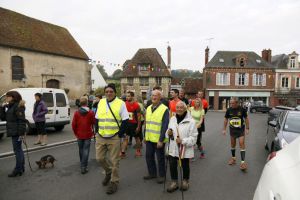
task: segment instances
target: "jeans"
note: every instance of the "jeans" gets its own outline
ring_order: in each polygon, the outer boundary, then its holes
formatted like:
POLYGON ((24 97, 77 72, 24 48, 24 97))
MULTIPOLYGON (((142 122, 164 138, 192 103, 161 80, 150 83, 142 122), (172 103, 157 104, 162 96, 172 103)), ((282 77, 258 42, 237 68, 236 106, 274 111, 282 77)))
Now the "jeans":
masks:
POLYGON ((90 147, 91 139, 78 139, 79 154, 81 166, 81 168, 84 168, 88 166, 88 161, 89 157, 90 147))
POLYGON ((146 161, 148 169, 149 175, 153 176, 157 176, 157 169, 155 159, 155 153, 157 158, 158 163, 159 175, 160 177, 164 177, 165 175, 165 160, 164 149, 164 145, 162 148, 158 149, 157 147, 157 143, 155 143, 147 141, 146 144, 146 161))
POLYGON ((12 136, 12 141, 13 149, 16 159, 16 165, 14 170, 17 172, 23 172, 25 169, 24 165, 25 165, 24 153, 22 147, 22 141, 19 136, 12 136))
MULTIPOLYGON (((177 170, 179 166, 178 165, 178 157, 175 157, 169 156, 170 169, 171 179, 175 181, 178 180, 178 170, 177 170)), ((189 180, 190 176, 190 174, 189 159, 187 158, 183 158, 185 159, 181 159, 182 164, 183 178, 183 179, 188 180, 189 180)), ((180 167, 179 170, 181 170, 180 167)))

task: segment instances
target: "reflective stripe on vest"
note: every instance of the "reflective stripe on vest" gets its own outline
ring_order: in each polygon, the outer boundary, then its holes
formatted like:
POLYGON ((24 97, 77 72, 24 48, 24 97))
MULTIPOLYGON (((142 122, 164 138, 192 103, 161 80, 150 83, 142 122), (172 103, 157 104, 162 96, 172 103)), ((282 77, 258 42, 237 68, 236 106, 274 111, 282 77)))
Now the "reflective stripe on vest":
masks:
MULTIPOLYGON (((105 99, 101 99, 98 105, 97 113, 98 123, 98 128, 99 126, 98 132, 100 136, 108 138, 112 137, 119 131, 119 127, 110 110, 107 106, 107 100, 105 99)), ((110 105, 111 109, 113 112, 120 125, 121 125, 121 117, 119 113, 120 113, 121 107, 124 102, 116 97, 116 99, 111 102, 110 105)))
MULTIPOLYGON (((162 122, 163 116, 165 112, 168 108, 163 104, 160 104, 158 108, 152 113, 152 105, 147 108, 146 115, 146 123, 145 140, 148 141, 155 143, 157 143, 159 140, 162 126, 162 122)), ((165 142, 168 140, 166 139, 163 141, 165 142)))

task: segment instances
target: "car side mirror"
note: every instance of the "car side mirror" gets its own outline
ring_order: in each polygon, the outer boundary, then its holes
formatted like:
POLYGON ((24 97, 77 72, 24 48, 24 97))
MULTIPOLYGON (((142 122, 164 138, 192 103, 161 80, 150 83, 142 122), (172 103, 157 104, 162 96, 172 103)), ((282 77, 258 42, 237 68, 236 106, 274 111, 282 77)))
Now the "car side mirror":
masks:
POLYGON ((277 126, 277 122, 275 121, 270 121, 268 124, 273 127, 276 127, 277 126))

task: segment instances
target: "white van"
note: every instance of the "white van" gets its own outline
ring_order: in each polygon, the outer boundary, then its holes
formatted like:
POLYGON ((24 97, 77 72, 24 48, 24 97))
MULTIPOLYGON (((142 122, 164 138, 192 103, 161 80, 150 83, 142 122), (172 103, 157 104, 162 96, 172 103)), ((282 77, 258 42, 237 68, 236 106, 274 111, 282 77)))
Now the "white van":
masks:
MULTIPOLYGON (((42 98, 46 105, 48 109, 48 113, 46 115, 46 127, 54 127, 57 131, 61 131, 65 125, 70 123, 70 107, 68 98, 64 90, 60 89, 46 88, 16 88, 9 91, 15 91, 19 92, 25 102, 25 108, 26 106, 25 115, 27 122, 27 132, 29 133, 33 131, 35 127, 35 124, 32 115, 34 107, 35 100, 34 95, 36 93, 40 93, 43 95, 42 98)), ((0 97, 0 106, 5 100, 5 94, 0 97)))

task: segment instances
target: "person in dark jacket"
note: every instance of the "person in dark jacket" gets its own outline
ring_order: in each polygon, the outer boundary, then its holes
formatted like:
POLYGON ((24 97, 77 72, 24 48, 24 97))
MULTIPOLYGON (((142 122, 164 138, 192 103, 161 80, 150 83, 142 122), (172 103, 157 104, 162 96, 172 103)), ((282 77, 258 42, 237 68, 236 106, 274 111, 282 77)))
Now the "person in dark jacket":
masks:
POLYGON ((94 135, 93 125, 95 124, 95 115, 93 111, 89 109, 88 104, 88 99, 85 97, 81 97, 80 100, 80 106, 81 106, 74 114, 74 115, 72 123, 72 128, 74 133, 77 138, 79 150, 79 154, 81 166, 81 173, 84 174, 88 172, 88 162, 90 147, 91 139, 94 135))
POLYGON ((26 131, 25 107, 25 101, 23 101, 21 96, 18 92, 14 91, 10 91, 6 93, 6 102, 0 108, 0 116, 1 120, 6 121, 7 136, 12 138, 13 149, 16 159, 16 163, 15 167, 12 172, 7 177, 13 177, 20 176, 24 173, 25 169, 24 164, 25 166, 24 153, 22 147, 22 140, 24 139, 24 135, 26 131))
POLYGON ((35 123, 36 128, 38 136, 37 142, 33 143, 36 145, 40 145, 43 146, 47 145, 47 137, 46 133, 45 124, 46 121, 45 116, 48 112, 48 111, 47 107, 45 103, 42 99, 42 95, 41 93, 37 93, 34 95, 36 101, 34 105, 34 108, 32 116, 35 123))

